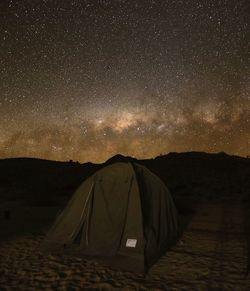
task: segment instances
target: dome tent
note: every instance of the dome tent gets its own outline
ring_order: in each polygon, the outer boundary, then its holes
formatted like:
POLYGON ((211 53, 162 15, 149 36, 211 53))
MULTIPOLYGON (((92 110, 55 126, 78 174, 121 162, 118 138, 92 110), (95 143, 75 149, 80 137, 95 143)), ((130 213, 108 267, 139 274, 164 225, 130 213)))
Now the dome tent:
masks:
POLYGON ((52 252, 73 254, 81 256, 94 258, 107 264, 121 269, 145 272, 165 253, 167 248, 175 241, 178 231, 177 212, 169 191, 160 179, 146 168, 138 164, 130 163, 114 163, 103 168, 83 182, 76 191, 49 231, 43 244, 44 249, 52 252))

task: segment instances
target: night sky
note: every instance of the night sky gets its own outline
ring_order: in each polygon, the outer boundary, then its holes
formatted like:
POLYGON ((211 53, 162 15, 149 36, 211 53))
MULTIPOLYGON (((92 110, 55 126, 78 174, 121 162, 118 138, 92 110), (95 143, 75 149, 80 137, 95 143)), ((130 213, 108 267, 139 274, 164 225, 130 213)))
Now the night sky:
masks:
POLYGON ((250 155, 250 97, 249 28, 250 10, 249 1, 231 0, 204 1, 190 0, 169 1, 81 0, 76 1, 50 0, 0 0, 0 158, 15 157, 33 157, 60 160, 70 160, 101 162, 113 155, 119 153, 140 158, 154 157, 162 153, 189 151, 224 152, 243 156, 250 155))

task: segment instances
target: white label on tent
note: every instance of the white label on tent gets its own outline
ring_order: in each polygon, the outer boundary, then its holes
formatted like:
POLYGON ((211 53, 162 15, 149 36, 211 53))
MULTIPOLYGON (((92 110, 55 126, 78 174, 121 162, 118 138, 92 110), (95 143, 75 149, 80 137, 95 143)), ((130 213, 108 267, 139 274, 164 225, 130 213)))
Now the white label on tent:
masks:
POLYGON ((127 239, 126 243, 126 247, 130 247, 135 248, 136 247, 137 241, 136 239, 127 239))

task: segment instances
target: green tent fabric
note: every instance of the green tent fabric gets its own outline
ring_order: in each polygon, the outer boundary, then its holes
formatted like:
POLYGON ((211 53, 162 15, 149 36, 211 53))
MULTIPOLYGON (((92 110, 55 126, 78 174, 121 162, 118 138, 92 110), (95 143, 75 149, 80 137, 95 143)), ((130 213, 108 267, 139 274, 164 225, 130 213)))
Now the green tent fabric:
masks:
POLYGON ((51 252, 74 254, 78 256, 90 257, 117 268, 142 272, 146 272, 166 251, 169 246, 175 241, 178 231, 178 218, 175 206, 168 190, 162 181, 145 167, 135 163, 115 163, 101 169, 81 184, 72 197, 49 231, 43 244, 44 249, 51 252))

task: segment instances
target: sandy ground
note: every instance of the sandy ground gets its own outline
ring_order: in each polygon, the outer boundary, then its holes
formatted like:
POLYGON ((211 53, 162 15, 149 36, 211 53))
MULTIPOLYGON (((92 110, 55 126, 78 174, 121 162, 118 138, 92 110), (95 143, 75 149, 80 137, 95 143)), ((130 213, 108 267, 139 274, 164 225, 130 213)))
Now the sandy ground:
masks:
POLYGON ((36 207, 30 208, 23 206, 8 206, 11 210, 12 217, 9 221, 3 220, 2 212, 6 205, 1 207, 0 234, 0 290, 250 290, 250 277, 245 277, 247 261, 247 245, 244 233, 244 224, 243 205, 239 204, 230 205, 223 203, 201 205, 183 234, 180 242, 175 246, 152 267, 147 275, 119 271, 104 267, 93 261, 88 261, 82 258, 47 256, 40 252, 40 244, 44 236, 40 227, 52 219, 56 212, 55 208, 36 207))

